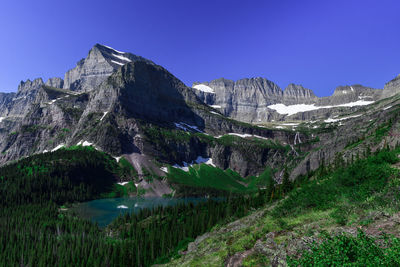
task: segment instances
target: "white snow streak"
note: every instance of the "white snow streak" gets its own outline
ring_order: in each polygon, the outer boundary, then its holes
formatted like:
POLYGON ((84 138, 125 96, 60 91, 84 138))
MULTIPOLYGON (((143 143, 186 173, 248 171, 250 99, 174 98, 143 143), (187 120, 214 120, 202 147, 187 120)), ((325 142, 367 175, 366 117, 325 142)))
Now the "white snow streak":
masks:
POLYGON ((120 182, 116 183, 118 184, 122 186, 123 186, 129 183, 130 182, 120 182))
POLYGON ((372 104, 375 101, 371 101, 359 100, 359 101, 343 104, 331 106, 315 106, 315 104, 309 105, 311 104, 301 104, 291 105, 287 106, 283 104, 276 104, 267 106, 267 107, 276 111, 280 114, 287 114, 288 116, 301 112, 311 111, 313 110, 330 108, 339 107, 347 107, 360 106, 372 104))
POLYGON ((128 58, 121 55, 113 54, 112 54, 113 56, 121 60, 129 62, 133 62, 128 58))
POLYGON ((107 110, 106 113, 105 111, 103 115, 100 119, 101 122, 107 114, 108 112, 107 110))
POLYGON ((116 207, 119 209, 128 209, 128 207, 124 205, 120 205, 116 207))
POLYGON ((358 114, 360 115, 356 115, 342 118, 334 119, 336 118, 329 118, 325 120, 324 121, 324 122, 329 123, 336 122, 349 119, 352 118, 360 117, 363 114, 358 114))
POLYGON ((216 109, 220 109, 222 107, 219 105, 211 105, 209 106, 216 109))
POLYGON ((116 52, 122 54, 126 52, 122 52, 115 49, 109 46, 103 45, 101 45, 108 48, 116 52))
POLYGON ((65 145, 66 144, 61 144, 59 145, 52 150, 52 152, 53 152, 59 149, 64 147, 65 145))
POLYGON ((206 85, 202 84, 197 84, 199 85, 195 85, 193 88, 198 90, 201 91, 208 93, 211 93, 215 94, 214 88, 213 90, 211 87, 210 87, 206 85))
POLYGON ((0 117, 0 123, 4 118, 6 117, 0 117))
POLYGON ((82 145, 83 146, 91 146, 94 144, 87 141, 82 141, 82 140, 78 142, 77 145, 78 146, 82 145))
POLYGON ((121 66, 125 65, 126 64, 118 62, 116 61, 112 60, 110 61, 121 66))
MULTIPOLYGON (((243 138, 247 138, 251 137, 256 138, 268 140, 268 138, 256 135, 246 134, 230 133, 229 133, 225 134, 225 135, 229 135, 236 136, 243 138)), ((215 138, 220 138, 224 136, 224 135, 221 135, 222 136, 218 136, 215 138)))
MULTIPOLYGON (((383 110, 386 110, 391 108, 393 106, 390 106, 383 108, 383 110)), ((0 117, 0 121, 1 123, 1 119, 0 117)))

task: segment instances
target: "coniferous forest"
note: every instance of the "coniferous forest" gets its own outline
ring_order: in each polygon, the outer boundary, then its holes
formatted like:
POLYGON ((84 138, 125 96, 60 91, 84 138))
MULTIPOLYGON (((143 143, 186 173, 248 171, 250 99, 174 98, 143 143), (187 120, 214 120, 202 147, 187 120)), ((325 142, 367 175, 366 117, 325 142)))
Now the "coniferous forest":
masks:
POLYGON ((211 200, 195 205, 182 205, 144 210, 137 214, 126 215, 115 220, 109 227, 102 229, 95 224, 79 218, 73 214, 62 211, 65 204, 99 198, 110 192, 118 177, 124 175, 124 169, 111 157, 90 147, 79 147, 72 149, 63 149, 53 152, 33 156, 8 165, 0 169, 0 191, 2 197, 0 201, 0 263, 5 266, 148 266, 156 262, 161 263, 166 261, 172 256, 177 256, 178 250, 199 235, 209 230, 214 226, 245 215, 252 209, 264 204, 264 198, 262 194, 255 196, 231 195, 220 201, 211 200))
MULTIPOLYGON (((179 204, 175 206, 145 209, 136 214, 126 214, 117 218, 107 228, 101 228, 91 222, 80 218, 64 208, 72 203, 105 197, 112 191, 116 181, 127 173, 125 164, 119 164, 111 156, 88 147, 77 147, 29 157, 0 168, 0 191, 2 197, 0 203, 0 266, 147 266, 167 262, 172 258, 180 258, 180 251, 198 236, 210 230, 217 225, 223 225, 233 220, 244 216, 269 202, 287 197, 272 210, 271 215, 277 218, 291 214, 300 214, 312 208, 317 210, 329 208, 339 194, 356 199, 363 199, 374 190, 386 187, 387 179, 394 173, 389 165, 398 162, 399 148, 392 151, 388 149, 366 154, 346 162, 339 155, 332 165, 321 164, 320 168, 306 176, 298 178, 296 183, 291 183, 284 174, 283 184, 277 185, 271 180, 268 187, 251 195, 229 193, 216 200, 211 199, 198 204, 179 204), (320 184, 321 179, 327 182, 320 184)), ((307 258, 289 261, 295 265, 318 262, 321 248, 316 247, 311 254, 304 254, 307 258)), ((355 251, 366 243, 360 234, 360 240, 355 239, 355 251)), ((387 262, 397 262, 394 254, 387 255, 387 262)), ((345 215, 336 214, 338 222, 345 220, 345 215)), ((329 246, 342 246, 340 242, 332 241, 329 246)), ((335 261, 346 263, 348 260, 336 259, 335 261)))

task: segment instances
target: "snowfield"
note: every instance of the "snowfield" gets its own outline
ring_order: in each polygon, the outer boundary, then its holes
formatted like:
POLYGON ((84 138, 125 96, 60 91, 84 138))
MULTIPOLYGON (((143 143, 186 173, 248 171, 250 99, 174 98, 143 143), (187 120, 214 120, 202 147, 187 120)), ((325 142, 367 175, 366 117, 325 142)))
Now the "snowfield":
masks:
POLYGON ((315 104, 309 105, 311 104, 301 104, 291 105, 287 106, 283 104, 276 104, 267 106, 267 107, 276 111, 280 114, 286 115, 290 116, 297 113, 321 109, 340 107, 350 107, 368 105, 373 103, 375 101, 371 101, 359 100, 358 101, 349 103, 331 106, 315 106, 315 104))
POLYGON ((221 136, 216 136, 216 138, 220 138, 224 136, 224 135, 228 135, 237 136, 243 138, 247 138, 251 137, 256 138, 267 140, 268 140, 268 138, 256 135, 246 134, 230 133, 226 133, 228 134, 220 135, 221 136))
POLYGON ((195 85, 193 88, 198 90, 201 91, 208 93, 211 93, 215 94, 214 88, 213 90, 211 87, 210 87, 206 85, 202 84, 197 84, 199 85, 195 85))
MULTIPOLYGON (((189 167, 193 166, 195 164, 206 164, 211 166, 216 167, 216 166, 213 162, 211 158, 204 158, 200 156, 198 156, 197 159, 190 163, 184 162, 183 161, 183 166, 181 166, 177 164, 173 165, 172 167, 181 169, 182 170, 186 172, 190 171, 189 170, 189 167)), ((167 167, 162 167, 163 172, 164 170, 163 168, 167 169, 165 168, 167 167)), ((164 171, 166 172, 168 171, 164 171)))

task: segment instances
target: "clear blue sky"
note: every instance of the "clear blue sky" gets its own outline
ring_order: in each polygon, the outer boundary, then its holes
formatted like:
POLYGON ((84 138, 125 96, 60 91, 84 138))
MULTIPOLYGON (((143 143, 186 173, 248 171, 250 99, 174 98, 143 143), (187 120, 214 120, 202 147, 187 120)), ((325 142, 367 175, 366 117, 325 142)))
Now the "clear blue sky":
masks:
POLYGON ((235 80, 247 77, 265 77, 275 82, 282 88, 293 82, 314 90, 318 96, 330 95, 336 86, 357 83, 381 89, 385 83, 400 73, 400 4, 398 0, 330 0, 263 0, 241 1, 154 0, 139 1, 129 0, 97 1, 87 0, 46 0, 3 0, 0 10, 0 91, 15 91, 19 81, 39 77, 63 76, 66 71, 74 66, 78 60, 86 56, 90 48, 96 43, 102 43, 123 51, 128 51, 148 58, 163 66, 188 85, 195 81, 207 81, 222 77, 235 80))

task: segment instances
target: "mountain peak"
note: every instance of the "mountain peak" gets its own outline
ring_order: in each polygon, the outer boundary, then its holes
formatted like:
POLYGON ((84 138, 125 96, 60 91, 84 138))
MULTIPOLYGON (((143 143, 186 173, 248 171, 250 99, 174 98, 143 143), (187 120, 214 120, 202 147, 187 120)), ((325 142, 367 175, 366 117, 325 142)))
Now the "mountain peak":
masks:
POLYGON ((119 54, 123 54, 126 52, 119 51, 109 46, 97 43, 97 44, 94 45, 92 49, 97 48, 95 49, 104 50, 111 51, 119 54))
POLYGON ((95 44, 89 52, 87 57, 79 61, 76 67, 68 71, 65 75, 63 88, 78 91, 88 91, 94 89, 108 77, 118 69, 128 63, 136 61, 144 61, 150 64, 154 64, 153 62, 140 56, 125 52, 120 51, 108 46, 100 44, 95 44))

